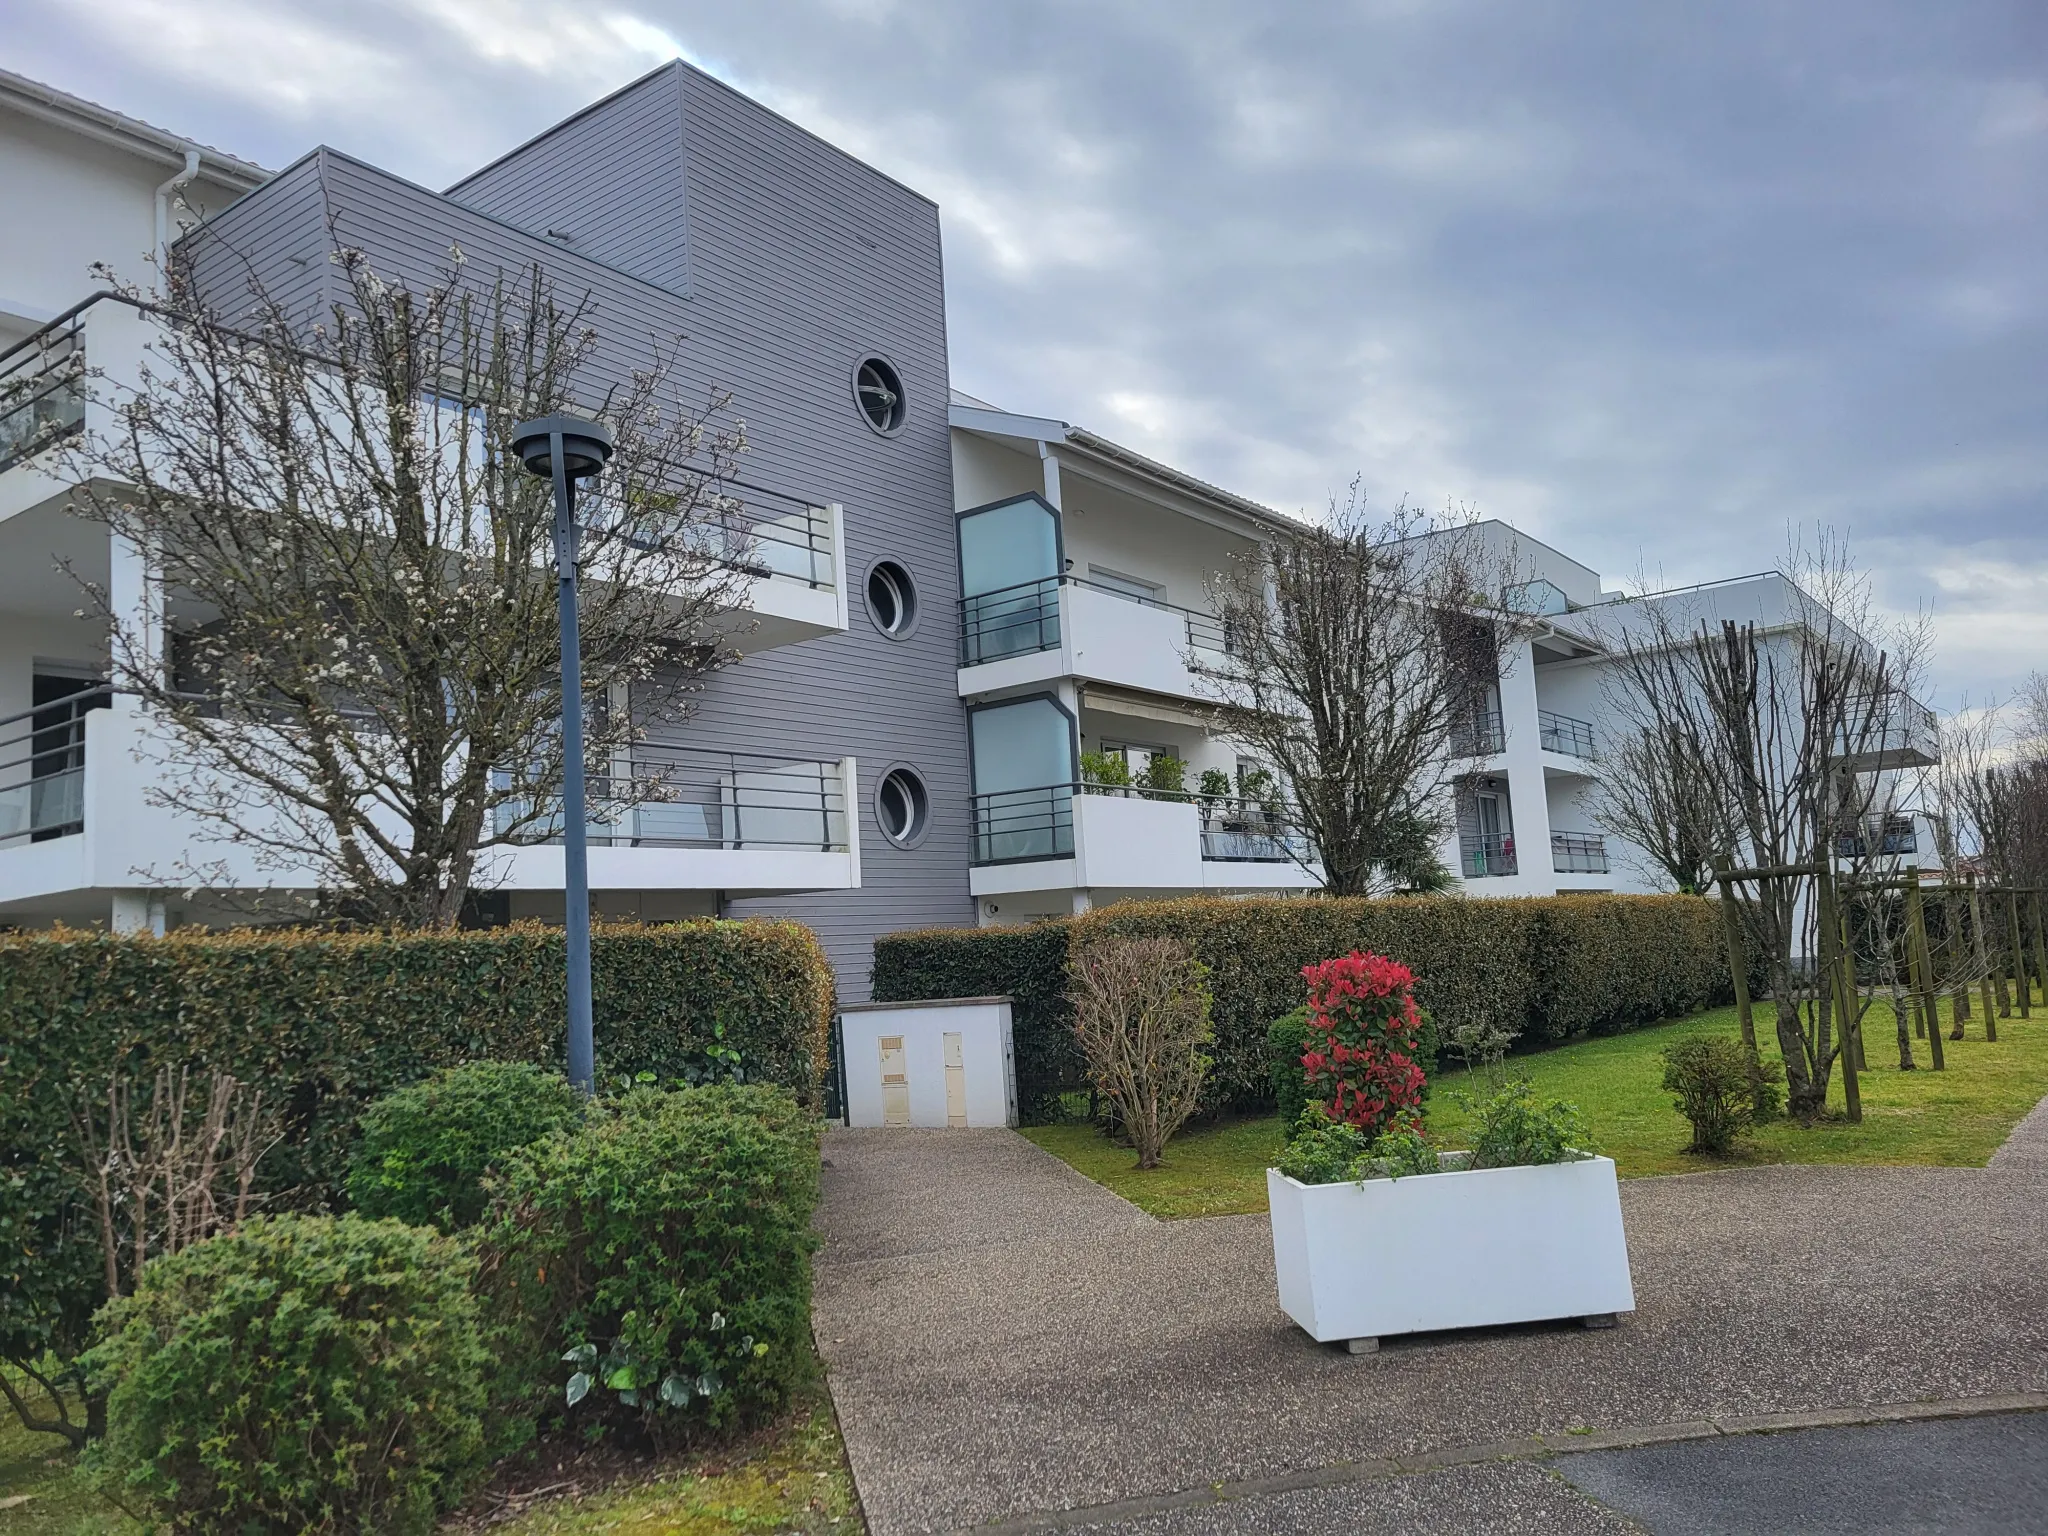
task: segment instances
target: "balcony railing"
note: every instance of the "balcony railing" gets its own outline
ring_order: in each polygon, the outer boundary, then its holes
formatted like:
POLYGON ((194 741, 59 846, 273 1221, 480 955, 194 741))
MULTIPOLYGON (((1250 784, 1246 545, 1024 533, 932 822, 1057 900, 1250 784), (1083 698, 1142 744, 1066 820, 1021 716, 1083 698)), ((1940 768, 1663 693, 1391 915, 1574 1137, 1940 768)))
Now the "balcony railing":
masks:
POLYGON ((1062 642, 1060 588, 1073 587, 1102 593, 1142 607, 1180 615, 1186 649, 1218 670, 1226 666, 1232 649, 1224 624, 1215 616, 1068 575, 1058 575, 961 599, 960 666, 970 666, 1056 648, 1062 642))
POLYGON ((1863 694, 1845 699, 1833 746, 1840 766, 1864 770, 1933 765, 1940 760, 1938 720, 1931 709, 1899 691, 1879 695, 1863 694))
POLYGON ((1504 747, 1504 731, 1500 710, 1480 707, 1459 713, 1452 721, 1448 743, 1451 754, 1458 757, 1486 756, 1502 751, 1504 747))
POLYGON ((1595 756, 1594 728, 1590 722, 1545 710, 1539 710, 1540 743, 1543 750, 1588 759, 1595 756))
POLYGON ((1214 796, 1083 782, 975 795, 973 801, 975 828, 974 864, 993 864, 1068 857, 1074 853, 1074 796, 1079 795, 1185 803, 1197 809, 1202 860, 1306 865, 1313 860, 1313 846, 1305 830, 1285 806, 1234 796, 1214 796))
POLYGON ((1875 856, 1892 856, 1918 853, 1917 829, 1911 816, 1888 814, 1868 817, 1838 832, 1836 840, 1836 857, 1848 859, 1875 856))
POLYGON ((0 472, 83 430, 87 397, 84 334, 84 311, 92 301, 87 301, 31 336, 0 352, 0 472))
MULTIPOLYGON (((840 762, 783 759, 762 755, 641 748, 632 753, 630 779, 597 775, 588 780, 591 816, 587 835, 594 846, 843 852, 849 848, 845 786, 840 762)), ((519 830, 517 842, 552 845, 561 841, 561 812, 556 803, 519 830)), ((496 807, 496 827, 502 836, 527 817, 534 802, 514 800, 496 807)))
POLYGON ((104 684, 85 689, 0 720, 0 847, 47 840, 83 832, 85 821, 86 714, 109 705, 114 689, 104 684))
POLYGON ((802 583, 814 589, 837 587, 837 563, 830 512, 825 507, 779 491, 729 479, 722 489, 739 505, 722 510, 714 525, 706 524, 704 534, 713 557, 749 575, 802 583))
POLYGON ((1511 876, 1518 873, 1514 837, 1510 834, 1461 834, 1459 839, 1460 849, 1460 876, 1465 879, 1511 876))
POLYGON ((1552 867, 1555 873, 1609 873, 1610 867, 1604 837, 1596 834, 1552 833, 1551 838, 1552 867))

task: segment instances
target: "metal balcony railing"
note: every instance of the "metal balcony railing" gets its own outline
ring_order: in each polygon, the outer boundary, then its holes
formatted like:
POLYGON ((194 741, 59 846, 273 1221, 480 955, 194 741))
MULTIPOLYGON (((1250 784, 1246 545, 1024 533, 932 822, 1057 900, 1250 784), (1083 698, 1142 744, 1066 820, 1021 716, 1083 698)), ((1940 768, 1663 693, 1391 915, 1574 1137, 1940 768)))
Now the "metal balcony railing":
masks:
POLYGON ((1604 837, 1596 834, 1553 833, 1550 838, 1553 873, 1609 873, 1610 867, 1604 837))
POLYGON ((0 720, 0 847, 82 833, 85 823, 86 715, 110 704, 114 690, 111 684, 100 684, 0 720))
POLYGON ((1590 759, 1595 755, 1594 728, 1590 722, 1545 710, 1539 710, 1539 731, 1541 748, 1561 754, 1590 759))
POLYGON ((1076 795, 1186 803, 1197 809, 1202 859, 1212 862, 1279 863, 1306 865, 1313 862, 1313 844, 1298 820, 1285 805, 1239 796, 1210 796, 1129 786, 1081 782, 974 795, 975 844, 973 863, 988 864, 1068 857, 1074 853, 1074 799, 1076 795))
POLYGON ((1460 852, 1460 876, 1466 879, 1511 876, 1518 873, 1514 839, 1512 834, 1461 834, 1459 838, 1460 852))
POLYGON ((56 443, 83 430, 87 402, 84 312, 98 300, 98 296, 77 306, 32 335, 0 352, 0 471, 41 452, 56 443))
POLYGON ((1185 648, 1200 661, 1220 670, 1226 666, 1234 648, 1224 624, 1215 616, 1069 575, 1058 575, 961 599, 960 665, 968 666, 1056 648, 1062 639, 1060 597, 1061 587, 1082 588, 1181 617, 1185 648))
POLYGON ((726 508, 702 527, 708 553, 730 567, 756 577, 802 583, 814 589, 833 589, 837 586, 838 564, 829 509, 804 498, 744 482, 727 480, 720 487, 738 506, 726 508))
POLYGON ((1836 834, 1836 854, 1838 858, 1851 858, 1913 854, 1918 852, 1917 831, 1913 817, 1894 814, 1868 816, 1859 823, 1851 823, 1836 834))
MULTIPOLYGON (((631 755, 630 778, 595 774, 587 781, 590 804, 589 840, 594 846, 843 852, 849 850, 845 785, 840 762, 784 759, 772 756, 639 747, 631 755)), ((561 842, 561 814, 557 803, 518 832, 517 842, 552 845, 561 842)), ((496 807, 496 826, 501 836, 526 817, 534 802, 513 799, 496 807)), ((508 784, 510 775, 500 772, 500 786, 508 784)))
POLYGON ((1459 713, 1452 722, 1448 743, 1451 754, 1458 757, 1484 756, 1502 751, 1504 747, 1504 731, 1500 710, 1480 707, 1459 713))

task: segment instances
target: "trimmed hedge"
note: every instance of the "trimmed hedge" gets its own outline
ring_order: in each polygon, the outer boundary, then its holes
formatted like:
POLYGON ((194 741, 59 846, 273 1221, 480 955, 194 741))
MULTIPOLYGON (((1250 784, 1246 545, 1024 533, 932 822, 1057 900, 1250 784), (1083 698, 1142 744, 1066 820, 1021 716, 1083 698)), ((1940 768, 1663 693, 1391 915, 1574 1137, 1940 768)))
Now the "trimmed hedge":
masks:
POLYGON ((1002 994, 1012 996, 1020 1107, 1028 1120, 1054 1116, 1057 1094, 1087 1086, 1063 994, 1068 945, 1101 934, 1178 937, 1189 941, 1214 978, 1216 1043, 1204 1108, 1271 1103, 1267 1027, 1305 1001, 1302 966, 1357 950, 1391 956, 1416 972, 1418 1001, 1442 1033, 1468 1021, 1491 1021, 1527 1040, 1557 1040, 1588 1033, 1611 1033, 1725 1002, 1732 996, 1718 905, 1689 896, 1571 896, 1550 898, 1253 898, 1119 903, 1082 915, 1013 928, 921 930, 877 940, 872 984, 878 1002, 1002 994))
MULTIPOLYGON (((73 932, 0 937, 0 1360, 74 1355, 105 1290, 97 1239, 69 1168, 70 1113, 82 1085, 103 1097, 108 1074, 122 1065, 144 1077, 161 1063, 232 1072, 285 1111, 286 1140, 263 1161, 261 1182, 301 1208, 341 1203, 359 1115, 376 1097, 468 1059, 559 1062, 564 1038, 563 934, 557 929, 517 926, 442 934, 250 930, 137 938, 73 932)), ((703 1065, 714 1044, 738 1049, 749 1080, 775 1083, 816 1104, 834 1003, 831 970, 812 932, 793 922, 700 921, 669 926, 601 925, 593 935, 593 988, 599 1072, 606 1080, 647 1070, 666 1080, 703 1065)))

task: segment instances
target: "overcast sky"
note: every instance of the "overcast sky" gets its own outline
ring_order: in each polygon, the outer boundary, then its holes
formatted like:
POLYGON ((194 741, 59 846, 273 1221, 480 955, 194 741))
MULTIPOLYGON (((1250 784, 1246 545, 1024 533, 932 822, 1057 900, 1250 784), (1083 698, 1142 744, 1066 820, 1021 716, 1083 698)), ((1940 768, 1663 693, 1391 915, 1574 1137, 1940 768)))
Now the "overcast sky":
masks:
POLYGON ((2048 661, 2048 14, 2042 0, 1372 1, 1358 4, 721 0, 7 0, 6 66, 274 167, 322 141, 437 187, 677 53, 935 198, 944 215, 954 385, 1010 408, 1071 419, 1283 510, 1314 512, 1357 474, 1375 501, 1459 502, 1515 523, 1623 583, 1644 574, 1663 585, 1737 574, 1777 564, 1792 528, 1842 529, 1894 609, 1932 608, 1938 624, 1937 700, 1982 702, 2048 661))

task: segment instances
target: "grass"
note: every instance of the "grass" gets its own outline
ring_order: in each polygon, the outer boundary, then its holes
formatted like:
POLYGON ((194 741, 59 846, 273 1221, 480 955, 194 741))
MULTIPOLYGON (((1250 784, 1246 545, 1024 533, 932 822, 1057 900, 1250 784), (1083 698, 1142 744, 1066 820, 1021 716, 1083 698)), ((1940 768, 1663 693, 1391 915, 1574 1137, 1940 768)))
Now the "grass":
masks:
POLYGON ((667 1462, 604 1491, 549 1500, 506 1523, 490 1523, 492 1536, 593 1536, 597 1533, 626 1532, 638 1536, 738 1536, 772 1532, 808 1536, 864 1531, 850 1475, 829 1400, 819 1388, 779 1430, 719 1453, 667 1462))
MULTIPOLYGON (((1807 1128, 1784 1119, 1759 1127, 1724 1161, 1687 1153, 1690 1129, 1660 1086, 1663 1048, 1692 1034, 1738 1032, 1735 1009, 1725 1008, 1616 1036, 1587 1040, 1509 1059, 1505 1072, 1529 1077, 1543 1097, 1571 1100, 1582 1109, 1600 1146, 1626 1177, 1692 1172, 1715 1167, 1780 1163, 1981 1166, 2048 1088, 2048 1008, 2038 1004, 2033 1019, 1999 1019, 1999 1041, 1985 1042, 1981 1012, 1967 1023, 1964 1041, 1945 1041, 1947 1070, 1931 1072, 1926 1041, 1913 1040, 1917 1071, 1900 1072, 1890 1005, 1879 1002, 1863 1022, 1867 1070, 1859 1075, 1864 1120, 1855 1126, 1839 1118, 1844 1093, 1839 1070, 1831 1078, 1831 1117, 1807 1128)), ((1155 1216, 1174 1218, 1262 1212, 1266 1207, 1264 1173, 1280 1146, 1280 1123, 1269 1116, 1216 1121, 1185 1131, 1168 1145, 1162 1168, 1140 1173, 1129 1150, 1111 1143, 1085 1123, 1026 1128, 1026 1137, 1155 1216)), ((1487 1084, 1451 1071, 1434 1080, 1427 1124, 1433 1140, 1456 1147, 1470 1120, 1464 1100, 1484 1096, 1487 1084)), ((1768 1007, 1757 1011, 1765 1056, 1778 1057, 1768 1007)))
MULTIPOLYGON (((769 1532, 811 1536, 864 1531, 832 1408, 820 1386, 780 1425, 723 1450, 667 1459, 631 1471, 600 1492, 549 1497, 530 1502, 514 1519, 482 1525, 451 1523, 450 1530, 487 1528, 496 1536, 591 1536, 603 1532, 628 1532, 638 1536, 749 1536, 769 1532)), ((0 1536, 141 1536, 144 1527, 120 1515, 73 1476, 74 1457, 58 1438, 25 1431, 0 1401, 0 1536)))

